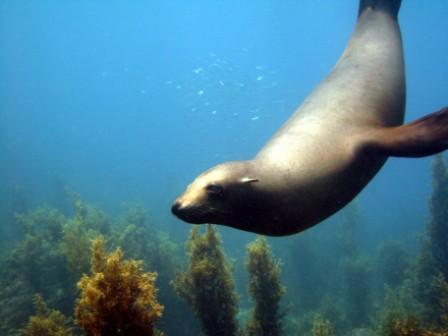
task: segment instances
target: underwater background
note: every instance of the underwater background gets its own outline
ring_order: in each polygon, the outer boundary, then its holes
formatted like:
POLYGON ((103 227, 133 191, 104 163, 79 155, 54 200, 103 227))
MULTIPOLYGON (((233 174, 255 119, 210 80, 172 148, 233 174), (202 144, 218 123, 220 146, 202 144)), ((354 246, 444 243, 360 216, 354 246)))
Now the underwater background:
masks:
MULTIPOLYGON (((173 200, 200 172, 220 162, 251 158, 331 69, 345 47, 356 21, 358 0, 211 1, 101 0, 96 1, 2 0, 0 8, 0 335, 443 335, 448 332, 448 164, 442 155, 420 159, 391 159, 351 205, 328 220, 300 234, 288 237, 264 239, 253 234, 223 227, 193 227, 174 218, 169 211, 173 200)), ((448 78, 448 3, 444 0, 403 0, 399 17, 404 43, 407 83, 407 122, 447 106, 448 78)))

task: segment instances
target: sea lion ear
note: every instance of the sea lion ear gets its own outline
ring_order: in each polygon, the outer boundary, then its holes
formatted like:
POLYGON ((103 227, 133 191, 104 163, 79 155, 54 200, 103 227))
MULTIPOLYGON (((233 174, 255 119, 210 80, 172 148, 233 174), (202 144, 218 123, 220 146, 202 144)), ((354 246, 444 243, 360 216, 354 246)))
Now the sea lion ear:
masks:
POLYGON ((240 182, 244 184, 256 182, 259 182, 259 180, 255 178, 246 177, 242 177, 240 180, 240 182))

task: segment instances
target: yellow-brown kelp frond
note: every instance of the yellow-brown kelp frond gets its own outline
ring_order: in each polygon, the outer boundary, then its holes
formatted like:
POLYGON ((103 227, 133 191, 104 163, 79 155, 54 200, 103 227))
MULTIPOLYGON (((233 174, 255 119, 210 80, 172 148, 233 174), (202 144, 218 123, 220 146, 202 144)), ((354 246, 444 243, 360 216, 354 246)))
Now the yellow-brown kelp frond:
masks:
POLYGON ((314 319, 313 323, 312 334, 314 336, 333 336, 334 334, 332 326, 330 321, 323 318, 318 314, 317 314, 314 319))
POLYGON ((118 249, 108 255, 105 250, 103 237, 98 237, 93 243, 91 276, 84 275, 78 283, 78 287, 82 292, 76 308, 76 322, 84 331, 87 336, 113 336, 117 335, 150 336, 154 334, 154 325, 163 312, 163 307, 157 302, 155 285, 156 273, 144 273, 142 262, 134 260, 123 260, 122 250, 118 249))
POLYGON ((237 298, 234 292, 234 286, 231 274, 231 268, 222 251, 220 238, 214 226, 208 225, 205 235, 200 235, 198 227, 194 227, 191 232, 187 247, 189 260, 188 268, 186 272, 178 275, 174 283, 175 288, 178 294, 190 305, 201 322, 204 333, 209 336, 228 336, 237 335, 237 323, 235 318, 237 311, 237 298))
POLYGON ((34 303, 36 311, 36 315, 30 317, 29 321, 25 328, 21 332, 21 336, 69 336, 73 335, 69 326, 69 319, 57 310, 49 309, 46 305, 41 295, 36 295, 34 299, 34 303))
POLYGON ((417 318, 413 317, 409 317, 404 320, 395 320, 389 331, 388 336, 447 336, 448 332, 446 331, 441 332, 437 332, 425 329, 421 327, 419 322, 417 318))
POLYGON ((252 313, 252 316, 248 323, 247 330, 248 335, 264 335, 274 336, 282 334, 282 315, 279 310, 280 301, 286 290, 281 284, 280 275, 281 277, 281 268, 279 262, 275 260, 265 238, 258 237, 255 241, 248 245, 247 252, 246 267, 249 273, 249 281, 248 290, 251 297, 255 303, 255 307, 252 313))

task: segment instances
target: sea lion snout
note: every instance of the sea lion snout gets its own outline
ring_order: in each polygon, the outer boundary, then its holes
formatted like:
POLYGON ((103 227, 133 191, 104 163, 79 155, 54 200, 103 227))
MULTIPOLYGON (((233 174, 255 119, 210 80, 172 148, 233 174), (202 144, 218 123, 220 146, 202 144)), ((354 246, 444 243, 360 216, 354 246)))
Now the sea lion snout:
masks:
POLYGON ((193 224, 202 224, 206 222, 203 218, 207 215, 205 211, 199 207, 192 205, 185 205, 181 200, 177 199, 173 204, 171 208, 171 211, 175 216, 184 221, 193 224))
POLYGON ((178 215, 181 214, 182 210, 182 206, 180 201, 176 200, 173 204, 171 208, 171 212, 176 216, 180 216, 178 215))
POLYGON ((177 200, 175 200, 172 206, 171 211, 175 216, 183 220, 189 221, 186 219, 189 217, 188 215, 190 212, 189 206, 185 206, 178 198, 177 200))

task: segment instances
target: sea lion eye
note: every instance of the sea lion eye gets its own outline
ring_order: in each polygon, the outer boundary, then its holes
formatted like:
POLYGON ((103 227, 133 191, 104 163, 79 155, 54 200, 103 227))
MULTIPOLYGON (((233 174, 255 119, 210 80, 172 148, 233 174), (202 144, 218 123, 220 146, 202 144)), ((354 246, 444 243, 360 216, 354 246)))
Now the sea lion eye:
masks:
POLYGON ((206 190, 209 195, 214 196, 220 196, 224 193, 224 189, 222 185, 214 183, 206 186, 206 190))

